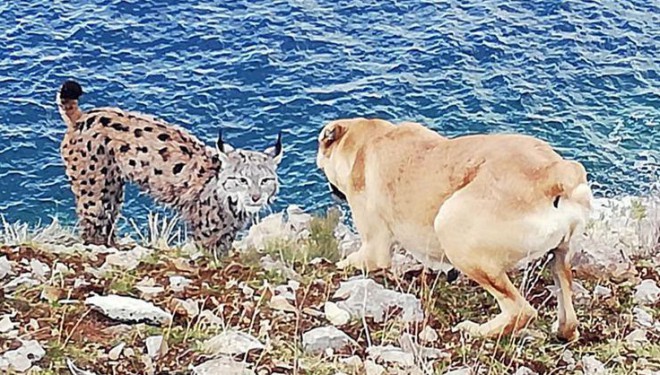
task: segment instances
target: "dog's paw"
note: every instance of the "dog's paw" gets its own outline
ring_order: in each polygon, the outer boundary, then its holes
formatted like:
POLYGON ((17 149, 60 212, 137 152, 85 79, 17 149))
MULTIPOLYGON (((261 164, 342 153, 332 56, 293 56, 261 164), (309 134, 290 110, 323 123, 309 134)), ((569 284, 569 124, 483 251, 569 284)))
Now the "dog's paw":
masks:
POLYGON ((336 263, 336 267, 339 269, 346 269, 351 268, 362 269, 365 263, 362 256, 359 251, 350 254, 344 259, 336 263))
POLYGON ((459 323, 452 328, 452 332, 462 332, 466 333, 471 336, 476 337, 482 337, 481 328, 480 330, 481 325, 469 320, 464 321, 459 323))

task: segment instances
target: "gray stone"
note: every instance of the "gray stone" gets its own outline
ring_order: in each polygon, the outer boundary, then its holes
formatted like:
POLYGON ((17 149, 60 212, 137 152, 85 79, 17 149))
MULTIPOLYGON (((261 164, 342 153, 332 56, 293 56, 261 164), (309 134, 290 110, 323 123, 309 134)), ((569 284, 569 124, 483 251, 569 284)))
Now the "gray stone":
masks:
POLYGON ((31 340, 27 341, 22 341, 19 348, 5 352, 2 356, 5 362, 9 365, 8 368, 20 372, 25 372, 31 367, 34 362, 38 362, 45 356, 46 352, 36 340, 31 340))
POLYGON ((606 299, 609 298, 612 294, 612 290, 609 288, 598 285, 594 288, 593 295, 598 298, 602 298, 606 299))
POLYGON ((400 348, 389 345, 387 346, 370 346, 366 351, 369 357, 378 363, 384 363, 395 364, 403 368, 414 367, 415 365, 415 358, 413 354, 405 352, 400 348))
POLYGON ((255 375, 254 371, 250 370, 246 364, 239 362, 227 357, 220 357, 222 358, 212 359, 194 367, 192 373, 196 375, 255 375))
POLYGON ((401 308, 401 319, 405 322, 419 322, 423 320, 423 313, 420 302, 413 294, 405 294, 386 289, 371 279, 358 278, 341 283, 339 288, 332 297, 336 299, 345 299, 336 303, 339 307, 350 313, 353 318, 373 317, 374 321, 379 323, 384 321, 386 313, 392 308, 401 308))
POLYGON ((537 375, 537 373, 529 368, 524 366, 520 367, 519 367, 514 374, 515 375, 537 375))
POLYGON ((242 332, 233 330, 228 330, 205 341, 202 346, 203 351, 213 356, 232 355, 244 354, 252 350, 262 350, 266 348, 261 342, 252 336, 242 332))
POLYGON ((0 257, 0 280, 4 279, 6 276, 12 274, 13 270, 12 269, 12 265, 5 256, 1 256, 3 257, 0 257))
POLYGON ((142 322, 154 325, 168 325, 172 320, 172 315, 156 306, 152 303, 131 297, 112 295, 106 296, 97 296, 89 297, 85 300, 85 304, 89 305, 103 314, 112 319, 129 323, 140 323, 142 322))
POLYGON ((635 292, 633 298, 636 302, 640 304, 649 305, 654 304, 660 300, 660 289, 657 285, 655 281, 650 279, 643 280, 635 289, 635 292))
POLYGON ((338 350, 348 347, 353 341, 347 334, 333 326, 327 326, 313 329, 302 334, 303 350, 308 353, 317 354, 324 353, 327 349, 338 350))
POLYGON ((585 375, 605 375, 609 373, 604 364, 600 361, 594 356, 590 355, 582 357, 582 363, 582 368, 585 375))
POLYGON ((655 326, 654 320, 650 313, 644 309, 636 306, 633 310, 634 319, 635 325, 639 328, 651 329, 655 326))
POLYGON ((162 335, 154 336, 149 337, 145 340, 145 344, 147 349, 147 354, 152 358, 157 358, 162 356, 166 354, 168 350, 168 346, 162 335))

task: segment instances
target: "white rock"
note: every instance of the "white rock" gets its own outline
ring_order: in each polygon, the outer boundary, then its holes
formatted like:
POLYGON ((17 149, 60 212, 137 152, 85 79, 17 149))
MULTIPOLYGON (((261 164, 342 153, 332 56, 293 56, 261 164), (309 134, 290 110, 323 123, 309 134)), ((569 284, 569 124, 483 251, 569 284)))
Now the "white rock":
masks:
POLYGON ((339 362, 353 369, 356 369, 361 367, 363 363, 362 359, 358 356, 357 355, 353 355, 353 356, 346 358, 341 358, 340 357, 339 362))
POLYGON ((42 283, 32 278, 31 278, 29 274, 24 273, 13 279, 8 282, 8 283, 4 285, 3 289, 5 293, 9 293, 13 292, 17 289, 22 286, 30 287, 40 285, 42 283))
POLYGON ((366 362, 365 360, 365 369, 366 375, 381 375, 386 374, 386 370, 383 366, 379 365, 372 361, 371 360, 367 360, 366 362))
POLYGON ((303 346, 303 350, 308 353, 317 354, 324 353, 326 349, 339 350, 348 346, 354 341, 345 333, 333 326, 327 326, 313 329, 304 333, 302 336, 303 346))
POLYGON ((254 295, 255 291, 255 290, 245 283, 243 282, 239 284, 239 287, 244 295, 249 298, 250 298, 254 295))
POLYGON ((182 300, 183 299, 173 298, 169 306, 172 311, 176 313, 183 314, 189 317, 195 317, 200 314, 199 304, 195 301, 190 299, 182 300))
POLYGON ((223 358, 213 359, 203 363, 193 368, 193 374, 196 375, 254 375, 255 373, 244 363, 237 362, 230 358, 222 357, 223 358))
POLYGON ((4 315, 2 319, 0 319, 0 334, 9 332, 10 331, 18 324, 12 322, 11 319, 12 318, 8 315, 4 315))
POLYGON ((154 336, 149 337, 145 340, 145 344, 147 349, 147 354, 152 358, 157 358, 166 354, 168 350, 168 346, 162 335, 154 336))
POLYGON ((137 323, 143 322, 156 325, 168 325, 172 320, 172 315, 149 302, 130 297, 114 295, 98 296, 89 297, 85 300, 85 304, 90 305, 108 317, 119 321, 137 323))
POLYGON ((134 248, 128 251, 119 251, 109 255, 106 257, 105 262, 101 267, 101 269, 107 269, 112 266, 120 268, 120 269, 129 271, 135 269, 140 264, 141 260, 150 255, 153 254, 154 250, 140 246, 135 246, 134 248))
POLYGON ((333 299, 346 299, 337 303, 338 307, 347 311, 354 318, 360 319, 364 316, 373 318, 375 322, 379 323, 384 321, 386 313, 392 308, 401 307, 401 319, 405 322, 417 322, 422 321, 424 317, 420 302, 414 295, 401 293, 387 289, 370 279, 359 278, 340 283, 340 288, 333 294, 333 299))
POLYGON ((46 354, 44 350, 36 340, 31 340, 27 341, 22 341, 22 346, 16 349, 8 351, 3 354, 3 357, 9 365, 9 368, 13 369, 19 372, 26 372, 32 365, 32 363, 40 361, 46 354))
POLYGON ((436 331, 432 328, 430 326, 426 326, 420 333, 419 336, 420 340, 424 341, 425 342, 434 342, 438 339, 438 335, 436 331))
POLYGON ((582 366, 584 375, 605 375, 609 373, 605 367, 605 365, 594 356, 590 355, 582 357, 582 366))
POLYGON ((387 363, 396 364, 403 368, 414 367, 415 365, 415 359, 413 354, 404 352, 401 348, 394 347, 394 346, 389 345, 387 346, 370 346, 366 351, 369 357, 379 363, 387 363))
POLYGON ((203 351, 214 356, 243 354, 253 350, 262 350, 266 348, 261 342, 252 336, 242 332, 233 330, 228 330, 207 340, 202 345, 203 351))
POLYGON ((125 346, 123 342, 117 345, 108 352, 108 357, 109 359, 114 361, 118 360, 125 346))
POLYGON ((537 375, 537 373, 529 368, 524 366, 520 367, 519 367, 514 374, 515 375, 537 375))
POLYGON ((287 285, 279 285, 274 288, 274 292, 278 295, 280 295, 289 300, 295 302, 296 298, 294 293, 292 292, 290 287, 287 285))
POLYGON ((610 288, 604 287, 600 285, 597 285, 594 289, 593 294, 595 297, 600 298, 604 298, 604 299, 608 298, 612 295, 612 291, 610 288))
POLYGON ((42 262, 37 259, 32 259, 30 262, 30 266, 32 275, 35 279, 43 281, 46 280, 47 277, 50 271, 50 267, 46 264, 42 262))
POLYGON ((12 274, 12 265, 5 256, 1 256, 3 257, 0 257, 0 280, 4 279, 7 275, 12 274))
POLYGON ((181 276, 174 275, 169 277, 169 289, 175 292, 180 292, 184 290, 191 282, 188 278, 181 276))
POLYGON ((647 333, 645 330, 641 329, 635 329, 625 337, 625 341, 631 344, 637 345, 646 343, 648 342, 647 333))
POLYGON ((63 275, 67 275, 72 272, 71 271, 69 267, 62 263, 57 263, 54 268, 53 273, 53 275, 57 275, 58 274, 63 275))
POLYGON ((324 307, 324 311, 326 318, 331 323, 336 326, 340 326, 345 324, 350 321, 350 314, 346 311, 338 307, 335 303, 331 302, 325 302, 324 307))
POLYGON ((637 327, 642 328, 650 329, 654 327, 654 320, 652 316, 645 309, 638 307, 633 308, 634 321, 637 327))
POLYGON ((77 367, 71 360, 67 358, 66 362, 69 370, 72 375, 96 375, 96 374, 90 371, 84 370, 77 367))
POLYGON ((648 305, 656 303, 660 300, 660 289, 657 285, 655 281, 650 279, 645 279, 635 288, 635 292, 633 298, 637 303, 642 304, 648 305))

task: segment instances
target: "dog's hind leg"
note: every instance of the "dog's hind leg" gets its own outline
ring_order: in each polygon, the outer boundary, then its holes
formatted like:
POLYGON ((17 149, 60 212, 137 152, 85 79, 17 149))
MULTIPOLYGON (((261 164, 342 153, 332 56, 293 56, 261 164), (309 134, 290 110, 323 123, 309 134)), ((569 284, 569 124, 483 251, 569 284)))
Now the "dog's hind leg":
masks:
POLYGON ((554 282, 558 289, 558 330, 557 334, 559 338, 568 341, 574 341, 579 337, 577 317, 572 302, 572 272, 568 255, 570 251, 569 244, 566 240, 553 250, 552 271, 554 282))
POLYGON ((455 262, 448 253, 449 258, 452 262, 459 270, 478 283, 493 296, 497 301, 501 311, 496 317, 483 324, 478 324, 471 321, 464 321, 456 325, 455 329, 465 331, 472 335, 484 337, 491 337, 501 335, 505 335, 525 327, 536 318, 536 311, 524 298, 512 283, 504 270, 491 271, 480 267, 478 265, 465 263, 460 261, 455 262))

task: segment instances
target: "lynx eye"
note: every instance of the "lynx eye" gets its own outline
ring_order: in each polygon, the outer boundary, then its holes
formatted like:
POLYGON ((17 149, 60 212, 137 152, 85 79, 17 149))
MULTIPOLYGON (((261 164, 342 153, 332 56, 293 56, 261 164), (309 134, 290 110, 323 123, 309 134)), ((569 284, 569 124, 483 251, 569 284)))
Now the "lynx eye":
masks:
POLYGON ((243 177, 241 177, 239 181, 240 181, 241 184, 247 186, 249 183, 247 179, 243 177))
POLYGON ((260 185, 264 186, 265 185, 270 184, 274 182, 274 178, 264 178, 260 181, 260 185))

